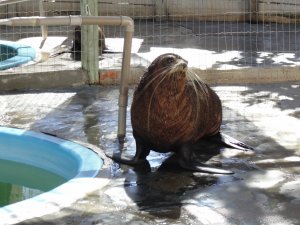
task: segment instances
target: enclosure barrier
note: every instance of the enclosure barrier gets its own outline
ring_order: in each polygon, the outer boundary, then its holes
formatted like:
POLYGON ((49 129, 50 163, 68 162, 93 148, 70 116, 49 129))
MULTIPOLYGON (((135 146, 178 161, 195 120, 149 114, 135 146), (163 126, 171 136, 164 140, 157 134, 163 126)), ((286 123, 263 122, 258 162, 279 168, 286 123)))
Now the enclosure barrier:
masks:
MULTIPOLYGON (((15 4, 23 2, 26 2, 30 0, 3 0, 0 2, 0 6, 6 6, 10 4, 15 4)), ((45 15, 45 13, 43 3, 44 0, 39 0, 39 15, 42 17, 46 16, 45 15)), ((46 26, 41 26, 41 30, 43 39, 45 40, 47 38, 48 34, 48 30, 46 26)))
MULTIPOLYGON (((93 0, 98 6, 99 15, 114 16, 128 16, 137 19, 148 19, 184 21, 231 21, 235 22, 250 21, 255 22, 296 23, 300 23, 300 0, 183 0, 124 0, 120 1, 112 0, 93 0)), ((58 12, 62 15, 68 15, 72 13, 76 14, 80 13, 80 5, 82 1, 76 0, 38 0, 43 2, 43 7, 48 16, 52 16, 52 14, 58 12)), ((13 4, 11 8, 9 7, 3 10, 2 18, 8 15, 13 15, 17 12, 17 16, 34 16, 41 15, 41 11, 38 4, 33 4, 30 11, 26 11, 27 7, 26 1, 37 2, 33 0, 1 0, 0 5, 9 4, 13 4)))
POLYGON ((100 25, 121 26, 125 27, 124 43, 123 52, 123 56, 121 74, 121 79, 119 91, 119 100, 118 123, 118 137, 121 138, 125 136, 126 128, 126 115, 128 99, 128 84, 130 69, 131 50, 133 33, 134 33, 134 21, 130 17, 122 16, 59 16, 55 17, 18 17, 0 20, 0 25, 15 26, 42 26, 65 25, 75 26, 88 25, 100 25))

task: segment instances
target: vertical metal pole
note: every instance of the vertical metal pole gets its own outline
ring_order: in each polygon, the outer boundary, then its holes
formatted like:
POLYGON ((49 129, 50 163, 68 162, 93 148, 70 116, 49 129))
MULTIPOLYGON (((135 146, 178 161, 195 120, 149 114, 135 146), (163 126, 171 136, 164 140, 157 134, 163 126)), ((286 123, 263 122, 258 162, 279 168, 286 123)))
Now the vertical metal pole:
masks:
POLYGON ((121 78, 120 91, 119 89, 120 94, 119 99, 118 130, 118 138, 124 138, 126 133, 126 116, 127 112, 128 96, 128 85, 130 73, 131 48, 132 44, 133 31, 128 31, 128 29, 125 33, 123 52, 123 58, 122 65, 121 78))
MULTIPOLYGON (((41 29, 43 40, 46 40, 48 36, 48 27, 44 25, 43 26, 42 24, 41 29)), ((43 5, 43 0, 40 0, 39 2, 39 6, 40 16, 43 17, 45 16, 45 13, 43 5)))
POLYGON ((167 0, 155 0, 155 20, 158 21, 163 21, 167 19, 167 0))
POLYGON ((16 2, 15 4, 11 4, 7 5, 7 18, 14 17, 16 16, 17 4, 16 2))
POLYGON ((258 8, 259 10, 258 4, 258 0, 249 0, 249 12, 248 21, 252 23, 258 23, 258 8))
MULTIPOLYGON (((83 25, 81 28, 81 54, 82 68, 88 72, 89 80, 89 84, 99 84, 99 46, 98 44, 99 40, 98 25, 83 25)), ((98 16, 98 1, 92 0, 81 0, 81 15, 86 16, 98 16)))
POLYGON ((0 5, 0 19, 6 18, 6 14, 8 13, 7 10, 7 6, 0 5))

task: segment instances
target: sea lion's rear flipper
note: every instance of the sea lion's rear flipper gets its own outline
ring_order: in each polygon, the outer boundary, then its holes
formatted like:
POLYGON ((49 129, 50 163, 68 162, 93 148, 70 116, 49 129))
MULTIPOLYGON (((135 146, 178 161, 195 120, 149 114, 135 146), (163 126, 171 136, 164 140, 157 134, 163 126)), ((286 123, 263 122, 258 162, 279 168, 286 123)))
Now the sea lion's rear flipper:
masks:
MULTIPOLYGON (((234 174, 234 172, 207 164, 204 164, 202 160, 196 155, 195 150, 191 145, 186 145, 177 150, 177 159, 180 166, 184 169, 196 172, 208 173, 215 174, 228 174, 226 175, 234 174)), ((207 158, 203 160, 207 161, 207 158)))
POLYGON ((180 158, 178 162, 181 167, 188 170, 196 172, 210 173, 213 174, 224 174, 228 175, 233 174, 235 173, 229 170, 223 169, 209 165, 204 164, 200 162, 193 162, 184 160, 180 158))
POLYGON ((231 137, 223 133, 220 132, 215 135, 208 138, 214 141, 220 142, 224 144, 233 148, 245 151, 253 151, 254 149, 246 144, 231 137))

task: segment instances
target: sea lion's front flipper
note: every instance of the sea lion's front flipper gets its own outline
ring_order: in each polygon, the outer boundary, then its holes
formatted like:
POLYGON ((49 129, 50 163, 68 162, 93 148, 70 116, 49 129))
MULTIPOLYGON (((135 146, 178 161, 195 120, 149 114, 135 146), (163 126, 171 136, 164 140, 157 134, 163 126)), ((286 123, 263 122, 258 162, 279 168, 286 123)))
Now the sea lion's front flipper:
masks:
POLYGON ((131 158, 133 159, 122 158, 120 154, 115 154, 111 155, 106 153, 106 155, 109 159, 110 158, 117 163, 122 164, 131 165, 129 166, 134 166, 136 165, 145 163, 146 159, 139 159, 135 157, 131 158))
POLYGON ((120 154, 115 154, 115 153, 112 155, 106 154, 106 156, 110 158, 116 162, 122 164, 131 165, 129 166, 134 166, 138 165, 143 164, 148 161, 147 160, 146 157, 148 156, 150 152, 150 148, 149 148, 141 141, 137 138, 136 139, 136 151, 135 156, 131 159, 122 158, 120 154))
POLYGON ((231 137, 223 133, 220 132, 215 135, 208 138, 211 140, 216 141, 217 141, 222 143, 233 148, 234 148, 245 151, 253 151, 254 149, 246 144, 231 137))
POLYGON ((179 159, 178 163, 182 168, 196 172, 210 173, 213 174, 228 174, 226 175, 235 174, 232 171, 219 168, 209 165, 203 164, 205 163, 187 161, 182 159, 179 159))

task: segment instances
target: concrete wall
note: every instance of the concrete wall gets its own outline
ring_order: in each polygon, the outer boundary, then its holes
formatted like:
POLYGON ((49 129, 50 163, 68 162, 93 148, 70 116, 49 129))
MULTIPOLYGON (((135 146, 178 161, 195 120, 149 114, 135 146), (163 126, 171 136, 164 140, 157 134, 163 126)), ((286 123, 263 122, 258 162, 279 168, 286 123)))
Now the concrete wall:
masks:
POLYGON ((267 0, 260 0, 258 4, 259 18, 260 21, 269 21, 273 22, 290 23, 300 23, 300 1, 298 0, 271 0, 273 1, 267 0))
POLYGON ((195 0, 187 0, 183 1, 177 0, 169 0, 165 6, 166 7, 165 11, 167 16, 171 19, 176 20, 178 19, 183 20, 195 20, 218 21, 223 20, 230 21, 244 21, 246 15, 249 11, 248 4, 248 0, 201 0, 203 1, 195 0))
MULTIPOLYGON (((151 19, 156 18, 160 19, 181 20, 229 21, 244 21, 248 20, 280 22, 288 23, 293 22, 300 22, 300 1, 290 0, 202 0, 116 0, 98 0, 98 9, 99 15, 126 15, 134 18, 151 19)), ((44 1, 44 7, 48 16, 60 15, 79 14, 80 8, 79 0, 57 0, 53 1, 44 1)), ((37 1, 29 1, 8 6, 0 6, 0 18, 4 18, 8 16, 28 16, 39 15, 38 4, 33 4, 37 1)))

